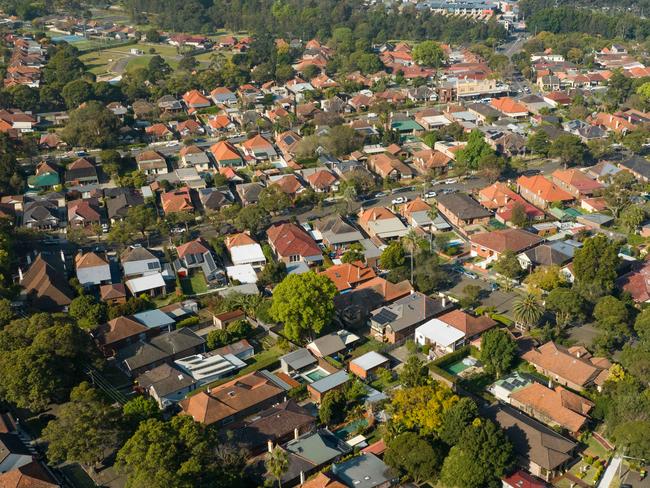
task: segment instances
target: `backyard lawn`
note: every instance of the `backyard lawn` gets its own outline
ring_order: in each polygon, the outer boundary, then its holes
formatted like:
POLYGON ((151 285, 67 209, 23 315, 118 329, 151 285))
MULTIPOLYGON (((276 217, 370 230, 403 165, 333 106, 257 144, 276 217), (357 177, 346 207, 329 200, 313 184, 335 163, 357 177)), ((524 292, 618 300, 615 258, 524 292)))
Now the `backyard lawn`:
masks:
POLYGON ((200 272, 196 272, 192 273, 190 277, 181 279, 181 287, 184 295, 189 295, 187 296, 203 293, 208 291, 207 283, 206 283, 204 275, 200 272))

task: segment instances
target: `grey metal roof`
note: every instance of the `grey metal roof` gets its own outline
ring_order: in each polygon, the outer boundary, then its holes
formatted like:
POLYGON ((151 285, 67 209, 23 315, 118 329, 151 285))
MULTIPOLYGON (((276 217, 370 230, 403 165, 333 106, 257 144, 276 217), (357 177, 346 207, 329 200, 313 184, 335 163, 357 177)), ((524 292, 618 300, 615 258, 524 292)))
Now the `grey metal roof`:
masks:
POLYGON ((300 348, 295 351, 291 352, 280 357, 280 361, 286 363, 291 369, 297 370, 301 369, 311 364, 317 363, 317 359, 313 357, 311 353, 305 348, 300 348))
POLYGON ((379 353, 375 351, 369 351, 369 352, 351 361, 351 365, 353 363, 364 370, 368 371, 385 363, 390 360, 386 357, 379 353))
POLYGON ((289 442, 286 446, 286 450, 303 458, 308 460, 318 466, 322 465, 333 460, 339 456, 351 451, 352 448, 338 438, 325 428, 315 433, 307 435, 289 442))
POLYGON ((316 348, 319 353, 323 356, 328 356, 336 353, 345 349, 345 344, 339 335, 335 333, 331 333, 320 337, 312 342, 310 345, 316 348))
POLYGON ((386 464, 373 454, 367 453, 353 458, 339 464, 332 464, 332 473, 349 487, 360 488, 372 488, 383 485, 395 479, 396 475, 392 473, 390 468, 386 464))
POLYGON ((349 379, 348 372, 341 370, 311 384, 309 386, 321 394, 331 390, 347 382, 349 379))

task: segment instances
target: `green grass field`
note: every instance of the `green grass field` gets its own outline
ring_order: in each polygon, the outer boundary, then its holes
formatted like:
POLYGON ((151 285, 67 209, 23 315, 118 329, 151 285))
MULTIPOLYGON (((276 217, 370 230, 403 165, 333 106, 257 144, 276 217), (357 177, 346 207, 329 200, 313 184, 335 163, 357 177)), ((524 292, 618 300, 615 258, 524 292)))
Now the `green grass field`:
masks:
POLYGON ((174 70, 178 65, 178 53, 176 47, 162 44, 140 43, 136 43, 104 50, 92 52, 82 55, 80 59, 84 62, 92 73, 96 75, 106 74, 112 72, 117 61, 124 58, 129 58, 126 67, 127 71, 132 70, 146 66, 153 55, 160 55, 174 70), (131 49, 138 49, 145 54, 137 56, 131 54, 131 49), (152 48, 155 52, 151 53, 152 48))

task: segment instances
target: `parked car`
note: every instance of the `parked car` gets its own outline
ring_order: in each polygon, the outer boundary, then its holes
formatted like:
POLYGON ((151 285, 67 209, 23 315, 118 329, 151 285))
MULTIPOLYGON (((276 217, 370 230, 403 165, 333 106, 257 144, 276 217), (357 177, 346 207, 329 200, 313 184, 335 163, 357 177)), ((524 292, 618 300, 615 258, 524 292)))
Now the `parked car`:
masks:
POLYGON ((444 181, 444 184, 454 184, 458 183, 458 178, 449 178, 444 181))
POLYGON ((471 279, 478 279, 478 275, 476 273, 469 271, 464 268, 461 269, 461 274, 471 279))
POLYGON ((403 204, 407 202, 408 200, 408 198, 403 196, 395 198, 390 202, 394 205, 403 204))
POLYGON ((437 196, 437 192, 435 191, 429 191, 424 194, 424 198, 433 198, 437 196))

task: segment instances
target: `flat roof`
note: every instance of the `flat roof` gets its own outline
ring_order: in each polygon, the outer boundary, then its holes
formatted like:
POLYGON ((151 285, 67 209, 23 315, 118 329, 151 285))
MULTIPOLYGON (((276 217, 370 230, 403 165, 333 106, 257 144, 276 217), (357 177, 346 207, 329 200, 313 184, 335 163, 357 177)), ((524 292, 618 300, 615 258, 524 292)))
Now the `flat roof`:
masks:
POLYGON ((365 371, 368 371, 385 363, 390 360, 376 351, 370 351, 351 361, 351 364, 354 364, 359 367, 365 371))
POLYGON ((333 389, 347 382, 349 379, 348 373, 342 370, 327 376, 324 378, 314 382, 308 386, 320 393, 324 393, 333 389))

